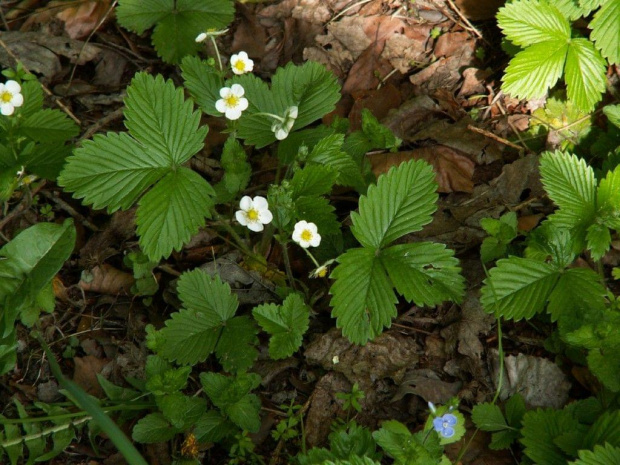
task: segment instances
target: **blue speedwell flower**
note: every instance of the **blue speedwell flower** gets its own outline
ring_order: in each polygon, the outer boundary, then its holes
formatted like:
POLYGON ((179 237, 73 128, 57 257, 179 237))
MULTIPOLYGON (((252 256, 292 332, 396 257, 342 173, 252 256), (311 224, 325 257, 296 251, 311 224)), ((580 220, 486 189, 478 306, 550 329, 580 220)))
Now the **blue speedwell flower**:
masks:
POLYGON ((442 436, 446 438, 452 437, 455 433, 454 427, 457 423, 457 418, 454 414, 447 413, 440 417, 436 417, 433 421, 433 426, 435 430, 442 436))

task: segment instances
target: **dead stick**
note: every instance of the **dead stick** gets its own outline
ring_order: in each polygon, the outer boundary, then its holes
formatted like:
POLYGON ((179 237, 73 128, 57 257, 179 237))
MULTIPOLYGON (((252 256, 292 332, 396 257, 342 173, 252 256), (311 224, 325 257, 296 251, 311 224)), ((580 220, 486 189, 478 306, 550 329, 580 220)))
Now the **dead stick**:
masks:
POLYGON ((467 129, 473 132, 475 132, 485 136, 505 145, 509 146, 523 152, 523 147, 513 143, 506 139, 500 137, 490 132, 476 127, 472 125, 467 125, 467 129))

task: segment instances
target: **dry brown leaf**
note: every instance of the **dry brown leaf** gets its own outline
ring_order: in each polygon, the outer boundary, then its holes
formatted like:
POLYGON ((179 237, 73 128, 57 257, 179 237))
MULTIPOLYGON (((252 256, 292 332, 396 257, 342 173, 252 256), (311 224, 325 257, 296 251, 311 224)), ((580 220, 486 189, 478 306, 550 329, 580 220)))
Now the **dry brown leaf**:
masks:
POLYGON ((543 214, 534 214, 530 215, 522 216, 518 218, 518 230, 528 232, 535 228, 544 216, 543 214))
POLYGON ((238 25, 235 31, 231 48, 231 52, 245 51, 252 58, 262 57, 264 55, 266 42, 266 33, 265 28, 260 25, 254 12, 246 5, 242 3, 237 3, 236 7, 238 19, 238 25))
POLYGON ((89 1, 71 2, 67 2, 66 7, 55 16, 64 22, 67 34, 73 39, 83 38, 88 36, 99 24, 105 16, 110 7, 110 0, 87 0, 89 1))
POLYGON ((475 164, 467 157, 452 148, 440 145, 425 147, 406 152, 373 154, 369 156, 373 173, 377 176, 386 172, 393 166, 398 166, 403 162, 413 159, 426 161, 433 166, 436 174, 436 180, 439 186, 438 191, 442 193, 459 192, 473 193, 474 184, 472 180, 475 164))
POLYGON ((361 129, 362 123, 362 109, 369 109, 378 120, 382 120, 388 113, 391 109, 399 107, 402 102, 401 92, 393 84, 388 84, 378 89, 374 89, 353 93, 354 103, 348 115, 351 131, 355 131, 361 129))
POLYGON ((96 375, 100 373, 108 362, 107 360, 98 358, 91 355, 88 355, 84 357, 75 357, 74 359, 75 367, 73 381, 81 387, 88 393, 96 397, 102 397, 104 393, 97 379, 96 375))
POLYGON ((132 275, 117 269, 107 264, 94 267, 90 271, 83 273, 82 278, 78 284, 83 290, 113 295, 124 294, 129 294, 131 288, 135 281, 132 275))

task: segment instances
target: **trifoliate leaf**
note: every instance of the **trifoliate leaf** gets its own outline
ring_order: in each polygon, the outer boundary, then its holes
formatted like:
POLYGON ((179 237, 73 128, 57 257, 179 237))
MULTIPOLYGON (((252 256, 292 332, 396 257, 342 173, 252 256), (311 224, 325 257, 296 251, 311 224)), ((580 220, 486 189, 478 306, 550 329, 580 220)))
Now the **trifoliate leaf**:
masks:
POLYGON ((160 354, 168 360, 174 360, 182 364, 195 364, 200 361, 204 361, 215 349, 222 332, 226 330, 226 324, 233 316, 236 311, 238 304, 236 297, 231 294, 229 285, 221 282, 219 276, 212 278, 200 269, 188 273, 184 273, 180 279, 178 287, 179 295, 184 305, 184 309, 171 315, 170 319, 166 321, 166 326, 159 331, 165 342, 160 348, 160 354))
POLYGON ((255 307, 252 312, 254 317, 264 331, 268 332, 271 336, 269 344, 269 354, 272 359, 279 359, 288 357, 298 350, 301 345, 303 337, 309 326, 309 309, 305 304, 302 298, 297 294, 291 294, 284 301, 282 305, 269 304, 265 304, 255 307))
POLYGON ((168 256, 173 249, 177 249, 204 224, 204 218, 210 214, 212 189, 204 179, 180 165, 184 163, 202 147, 208 127, 200 127, 200 112, 194 112, 192 102, 184 100, 182 89, 176 89, 171 81, 164 81, 161 76, 153 77, 140 72, 129 85, 125 114, 127 118, 126 123, 131 135, 125 133, 96 136, 75 151, 75 155, 69 158, 58 182, 78 198, 98 209, 107 207, 108 212, 130 208, 147 188, 159 181, 152 191, 145 195, 140 202, 137 213, 141 247, 153 262, 168 256), (187 202, 186 198, 193 198, 192 202, 187 202))
POLYGON ((423 242, 407 244, 396 245, 381 251, 379 257, 397 291, 405 297, 409 302, 413 302, 418 306, 433 306, 447 300, 460 301, 464 292, 465 284, 458 261, 454 256, 454 252, 441 244, 423 242))
POLYGON ((620 447, 615 447, 608 443, 603 446, 599 445, 595 446, 593 450, 583 450, 578 452, 579 460, 570 463, 570 465, 615 465, 620 463, 620 447))
POLYGON ((565 410, 537 409, 539 410, 527 412, 523 419, 522 437, 521 442, 525 447, 524 453, 535 463, 549 465, 565 465, 567 460, 566 456, 562 451, 554 442, 554 440, 564 434, 577 431, 583 434, 585 427, 574 418, 571 413, 565 410))
POLYGON ((593 110, 596 104, 602 99, 602 95, 606 89, 606 64, 604 60, 588 39, 580 38, 576 38, 571 40, 566 59, 565 78, 567 89, 567 96, 575 105, 575 106, 583 111, 589 112, 593 110))
POLYGON ((549 196, 559 208, 550 218, 556 225, 572 229, 584 224, 590 225, 596 211, 596 181, 593 169, 587 165, 585 161, 577 156, 556 151, 543 153, 540 164, 540 171, 543 185, 549 196))
POLYGON ((152 413, 143 418, 134 426, 132 434, 132 439, 137 442, 142 443, 154 443, 165 442, 173 438, 177 433, 182 432, 172 426, 161 413, 152 413))
POLYGON ((211 216, 215 191, 200 175, 188 168, 179 167, 176 172, 170 172, 154 187, 140 199, 136 216, 137 230, 142 248, 147 256, 152 259, 169 256, 172 250, 179 250, 205 222, 204 218, 211 216))
POLYGON ((380 248, 409 233, 418 231, 432 220, 432 215, 436 209, 436 201, 438 197, 434 173, 430 165, 423 161, 416 161, 412 160, 390 169, 388 173, 379 177, 377 184, 369 187, 367 194, 359 199, 359 213, 353 212, 351 215, 353 223, 352 231, 358 241, 366 247, 380 248))
POLYGON ((118 22, 124 27, 141 34, 147 29, 155 26, 152 39, 154 45, 159 55, 168 63, 179 63, 185 55, 194 54, 200 49, 201 45, 196 43, 195 39, 197 35, 211 28, 223 29, 233 20, 234 12, 233 3, 227 0, 122 0, 116 10, 118 22))
POLYGON ((62 143, 78 135, 79 131, 79 127, 64 113, 59 110, 53 109, 44 109, 30 115, 19 122, 18 133, 38 142, 45 144, 56 143, 62 143))
POLYGON ((518 321, 524 318, 528 319, 544 309, 550 294, 559 278, 560 274, 554 266, 529 259, 510 257, 512 258, 499 260, 496 267, 489 271, 489 277, 485 279, 485 285, 482 289, 481 302, 486 312, 518 321))
POLYGON ((618 45, 620 42, 620 1, 616 0, 606 0, 601 7, 595 14, 589 26, 592 30, 590 37, 594 40, 596 47, 601 50, 602 54, 611 64, 620 64, 620 48, 618 45))
POLYGON ((188 56, 183 59, 181 67, 185 87, 188 91, 194 100, 202 109, 206 113, 213 116, 221 116, 220 112, 215 109, 215 102, 220 98, 219 91, 224 85, 224 81, 219 72, 205 61, 196 57, 188 56))
POLYGON ((342 328, 343 335, 353 342, 359 344, 363 344, 380 334, 385 327, 389 327, 392 319, 397 314, 395 306, 397 299, 388 276, 374 250, 369 248, 358 248, 349 250, 338 258, 339 265, 332 271, 331 278, 336 280, 329 291, 332 295, 331 304, 333 308, 332 316, 337 318, 337 327, 342 328))
POLYGON ((0 250, 0 338, 5 338, 14 331, 14 323, 24 305, 31 305, 41 289, 47 286, 71 254, 74 247, 76 232, 72 220, 67 220, 61 225, 50 223, 39 223, 23 231, 16 236, 0 250))
POLYGON ((257 432, 260 427, 260 401, 256 395, 249 393, 259 386, 261 379, 259 375, 255 374, 239 374, 235 377, 228 377, 218 373, 209 372, 200 374, 200 379, 205 391, 215 406, 219 408, 223 414, 239 427, 250 432, 257 432))
POLYGON ((558 9, 545 1, 533 0, 521 0, 509 3, 497 13, 498 25, 502 30, 508 40, 519 46, 525 46, 553 40, 562 41, 567 41, 571 35, 570 24, 558 9))
POLYGON ((303 196, 320 196, 329 194, 338 176, 338 172, 330 167, 317 164, 308 164, 302 169, 296 171, 290 182, 292 190, 292 195, 294 199, 303 196))
POLYGON ((518 98, 542 98, 549 89, 554 86, 562 74, 569 46, 565 38, 537 43, 518 53, 510 62, 503 78, 502 90, 518 98))

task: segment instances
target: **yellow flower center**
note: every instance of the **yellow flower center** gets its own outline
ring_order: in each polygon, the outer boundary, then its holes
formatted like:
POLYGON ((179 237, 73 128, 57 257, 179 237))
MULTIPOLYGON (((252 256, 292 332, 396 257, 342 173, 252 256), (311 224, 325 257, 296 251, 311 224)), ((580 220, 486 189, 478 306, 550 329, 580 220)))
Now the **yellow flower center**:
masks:
POLYGON ((233 108, 237 106, 239 102, 239 97, 238 97, 234 95, 230 95, 224 99, 227 106, 233 108))
POLYGON ((306 229, 301 234, 301 239, 306 242, 310 242, 313 237, 313 235, 311 231, 306 229))
POLYGON ((247 212, 247 216, 248 220, 253 221, 254 221, 258 220, 259 214, 259 212, 255 209, 251 209, 247 212))
POLYGON ((237 70, 242 72, 245 71, 246 66, 244 61, 242 60, 238 60, 235 64, 234 66, 237 70))
POLYGON ((0 101, 5 102, 3 103, 8 103, 12 100, 13 96, 11 92, 7 91, 5 91, 0 94, 0 101))
POLYGON ((323 267, 318 270, 317 275, 321 278, 325 277, 327 273, 327 268, 325 267, 323 267))

